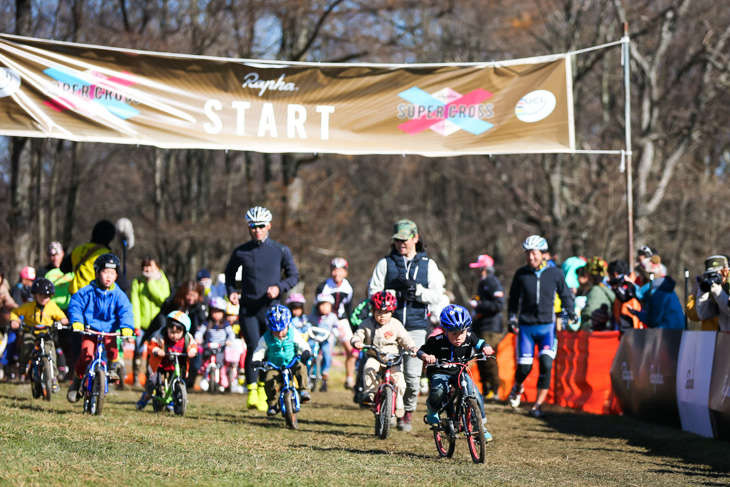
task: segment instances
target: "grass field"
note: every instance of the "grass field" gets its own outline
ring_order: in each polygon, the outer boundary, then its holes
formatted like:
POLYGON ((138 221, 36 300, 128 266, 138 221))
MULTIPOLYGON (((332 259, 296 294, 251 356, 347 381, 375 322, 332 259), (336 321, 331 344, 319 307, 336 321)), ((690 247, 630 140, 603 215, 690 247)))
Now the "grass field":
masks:
POLYGON ((373 437, 373 414, 353 405, 350 394, 336 383, 328 394, 317 393, 299 414, 300 430, 288 430, 280 416, 268 420, 262 412, 245 410, 245 395, 215 396, 191 392, 188 412, 184 418, 134 409, 139 391, 111 391, 101 417, 82 416, 80 404, 71 405, 65 401, 66 387, 48 403, 31 399, 29 385, 0 384, 0 485, 104 485, 113 486, 142 485, 412 485, 544 485, 553 487, 568 485, 631 485, 635 486, 730 485, 730 443, 705 439, 673 429, 648 424, 628 417, 594 416, 557 408, 547 408, 551 415, 539 421, 495 403, 487 406, 489 428, 496 440, 489 445, 486 465, 472 464, 465 441, 459 439, 453 459, 438 459, 430 430, 422 423, 423 403, 412 434, 395 431, 384 442, 373 437))

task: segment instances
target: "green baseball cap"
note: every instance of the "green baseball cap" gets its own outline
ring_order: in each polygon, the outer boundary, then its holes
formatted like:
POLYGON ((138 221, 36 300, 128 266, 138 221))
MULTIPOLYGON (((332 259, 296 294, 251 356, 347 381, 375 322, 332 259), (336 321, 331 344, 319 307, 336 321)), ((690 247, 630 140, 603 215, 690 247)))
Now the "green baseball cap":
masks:
POLYGON ((722 255, 713 255, 715 256, 708 257, 705 261, 705 269, 704 273, 718 272, 728 265, 728 261, 726 257, 722 255))
POLYGON ((391 238, 399 240, 407 240, 419 233, 418 232, 416 224, 412 221, 407 219, 402 219, 395 223, 394 228, 394 233, 391 238))

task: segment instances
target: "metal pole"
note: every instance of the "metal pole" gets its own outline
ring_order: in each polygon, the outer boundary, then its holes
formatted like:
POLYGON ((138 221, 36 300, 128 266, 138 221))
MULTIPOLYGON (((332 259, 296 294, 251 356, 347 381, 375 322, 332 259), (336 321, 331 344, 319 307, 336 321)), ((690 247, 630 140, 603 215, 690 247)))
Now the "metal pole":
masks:
POLYGON ((633 187, 632 164, 631 123, 630 73, 630 44, 628 23, 624 22, 623 26, 624 34, 622 40, 622 62, 624 70, 625 106, 625 135, 626 157, 626 184, 627 206, 627 220, 628 262, 633 264, 634 254, 634 230, 633 225, 634 221, 633 210, 633 187))
MULTIPOLYGON (((688 328, 688 320, 687 311, 689 292, 689 271, 686 267, 684 270, 685 283, 684 290, 685 296, 684 319, 684 329, 687 330, 688 328)), ((697 305, 695 301, 695 307, 697 305)))

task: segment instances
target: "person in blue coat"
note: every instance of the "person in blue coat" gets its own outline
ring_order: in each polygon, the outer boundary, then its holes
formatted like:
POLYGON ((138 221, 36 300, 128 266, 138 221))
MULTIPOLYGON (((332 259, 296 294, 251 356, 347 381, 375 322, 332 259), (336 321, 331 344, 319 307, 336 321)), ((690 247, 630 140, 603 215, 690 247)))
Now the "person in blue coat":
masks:
MULTIPOLYGON (((122 336, 129 338, 134 334, 134 322, 132 306, 126 295, 115 283, 121 263, 118 257, 110 253, 99 255, 94 262, 95 280, 83 287, 71 297, 68 309, 69 318, 75 332, 87 329, 107 333, 113 333, 121 330, 122 336)), ((82 337, 80 354, 76 363, 74 377, 66 398, 73 403, 78 401, 81 382, 88 366, 91 362, 96 351, 96 339, 86 335, 82 337)), ((110 381, 123 380, 117 376, 118 364, 118 349, 115 336, 105 336, 104 343, 107 355, 107 363, 114 364, 109 370, 110 381)))
POLYGON ((640 272, 645 275, 645 283, 637 291, 637 297, 642 305, 642 310, 628 309, 631 313, 639 318, 648 328, 671 329, 684 329, 684 317, 683 308, 677 295, 674 290, 676 283, 672 278, 666 275, 666 267, 662 265, 659 255, 654 255, 641 266, 640 272), (653 276, 653 280, 649 280, 653 276))

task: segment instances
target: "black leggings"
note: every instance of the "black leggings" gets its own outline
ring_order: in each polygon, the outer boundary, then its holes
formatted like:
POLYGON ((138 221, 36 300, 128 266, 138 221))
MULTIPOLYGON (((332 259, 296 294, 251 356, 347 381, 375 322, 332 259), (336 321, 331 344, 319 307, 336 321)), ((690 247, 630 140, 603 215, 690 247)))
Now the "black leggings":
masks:
POLYGON ((247 384, 252 384, 258 382, 258 375, 252 365, 252 355, 261 337, 266 330, 265 321, 266 312, 268 311, 268 306, 255 310, 242 310, 239 320, 242 335, 247 347, 247 351, 244 365, 247 384))

